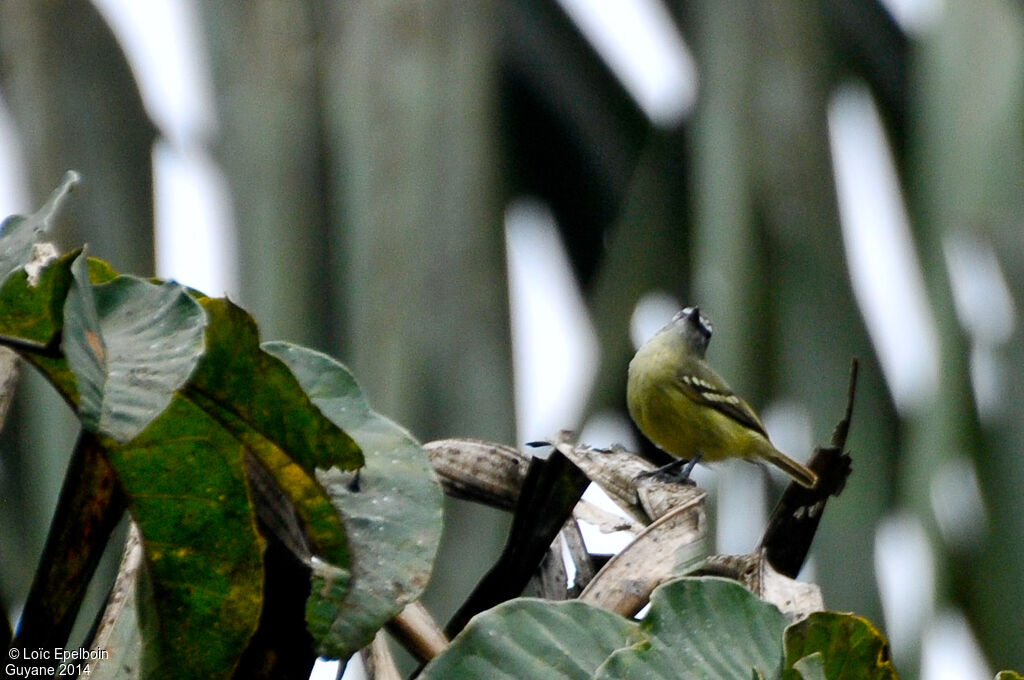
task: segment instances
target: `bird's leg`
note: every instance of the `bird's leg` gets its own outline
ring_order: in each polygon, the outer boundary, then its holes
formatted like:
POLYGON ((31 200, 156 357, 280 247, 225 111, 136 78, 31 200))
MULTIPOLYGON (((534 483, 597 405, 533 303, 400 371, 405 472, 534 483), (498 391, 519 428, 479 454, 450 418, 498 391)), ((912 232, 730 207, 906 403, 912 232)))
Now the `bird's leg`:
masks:
POLYGON ((693 468, 702 458, 702 453, 697 453, 692 459, 677 459, 667 464, 650 471, 640 473, 636 478, 656 477, 665 481, 669 481, 684 484, 693 484, 690 475, 693 468))
POLYGON ((592 447, 592 451, 604 454, 614 454, 626 452, 627 450, 623 444, 617 442, 608 447, 592 447))
POLYGON ((690 475, 693 469, 703 456, 703 454, 698 452, 693 458, 688 461, 688 463, 679 475, 679 481, 683 483, 688 482, 692 484, 693 483, 690 479, 690 475))
POLYGON ((684 466, 688 465, 692 461, 685 459, 674 459, 669 463, 651 470, 639 473, 636 477, 641 478, 655 477, 668 478, 674 479, 679 476, 681 471, 684 466))

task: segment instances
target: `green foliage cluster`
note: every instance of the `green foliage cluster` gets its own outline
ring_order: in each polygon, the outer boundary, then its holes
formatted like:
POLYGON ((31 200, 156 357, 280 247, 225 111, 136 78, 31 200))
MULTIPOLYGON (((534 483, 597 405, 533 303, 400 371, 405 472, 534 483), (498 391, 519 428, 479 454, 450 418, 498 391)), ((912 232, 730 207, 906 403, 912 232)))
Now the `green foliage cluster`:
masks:
POLYGON ((791 626, 777 608, 757 598, 737 582, 717 577, 685 578, 667 583, 653 592, 649 613, 638 623, 580 602, 551 603, 532 599, 514 600, 479 616, 454 641, 449 651, 426 667, 423 677, 432 679, 509 678, 543 678, 547 680, 623 680, 653 678, 722 680, 738 678, 801 680, 852 678, 891 680, 896 678, 882 635, 865 620, 852 615, 821 612, 791 626))
MULTIPOLYGON (((61 502, 97 508, 97 516, 129 512, 142 538, 144 561, 137 594, 144 677, 230 677, 256 632, 270 583, 264 583, 266 541, 281 540, 311 570, 313 584, 306 607, 306 623, 318 654, 347 658, 423 589, 440 539, 441 493, 424 451, 405 430, 370 410, 349 371, 327 356, 283 342, 260 346, 256 324, 246 312, 228 300, 210 298, 172 282, 154 282, 117 274, 105 263, 75 250, 48 263, 33 283, 25 269, 34 243, 74 181, 67 181, 37 216, 7 220, 0 238, 5 267, 0 288, 0 335, 51 382, 78 415, 84 432, 74 455, 111 470, 113 479, 72 494, 66 486, 61 502), (358 489, 340 479, 360 470, 358 489)), ((68 631, 79 603, 56 603, 42 594, 57 586, 38 576, 14 645, 65 644, 50 631, 68 631)), ((47 555, 56 562, 83 552, 98 555, 110 534, 58 526, 55 522, 47 555)), ((78 598, 95 565, 86 560, 57 578, 79 581, 78 598)), ((82 514, 57 512, 74 524, 82 514)))
MULTIPOLYGON (((350 371, 326 355, 287 342, 260 343, 256 322, 232 301, 209 297, 171 282, 124 276, 80 249, 54 258, 29 273, 37 240, 75 180, 72 176, 37 215, 5 221, 0 240, 0 341, 37 368, 77 413, 82 428, 42 561, 13 645, 26 648, 64 645, 83 593, 115 520, 127 510, 139 532, 143 556, 128 608, 114 609, 115 621, 104 621, 119 656, 90 670, 90 678, 277 677, 274 656, 252 647, 264 644, 276 582, 269 564, 272 546, 284 546, 308 577, 303 622, 310 653, 348 660, 423 591, 431 571, 441 532, 441 491, 426 453, 406 430, 370 409, 350 371)), ((607 680, 618 678, 836 680, 842 678, 896 678, 884 638, 864 618, 821 611, 795 624, 733 580, 688 576, 655 589, 647 615, 638 622, 579 601, 510 600, 478 615, 420 673, 423 679, 504 678, 607 680)))

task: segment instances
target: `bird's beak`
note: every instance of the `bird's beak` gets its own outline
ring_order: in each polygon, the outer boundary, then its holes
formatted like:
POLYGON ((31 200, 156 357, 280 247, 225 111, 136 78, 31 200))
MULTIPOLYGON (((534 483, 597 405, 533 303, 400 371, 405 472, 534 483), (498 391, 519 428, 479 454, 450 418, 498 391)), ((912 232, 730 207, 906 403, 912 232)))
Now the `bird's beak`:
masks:
POLYGON ((693 328, 698 330, 705 337, 710 338, 712 331, 710 322, 701 315, 699 308, 695 306, 686 310, 685 320, 693 328))

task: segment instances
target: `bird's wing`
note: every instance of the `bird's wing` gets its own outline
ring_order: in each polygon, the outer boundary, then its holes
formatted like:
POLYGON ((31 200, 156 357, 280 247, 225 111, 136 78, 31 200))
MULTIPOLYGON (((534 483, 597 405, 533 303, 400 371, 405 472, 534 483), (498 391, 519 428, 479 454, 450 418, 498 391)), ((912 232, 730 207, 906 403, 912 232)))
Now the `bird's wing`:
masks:
POLYGON ((746 427, 768 437, 766 430, 753 409, 741 398, 733 393, 724 381, 713 372, 706 370, 697 370, 691 365, 679 370, 676 375, 676 383, 683 394, 698 404, 715 409, 746 427))

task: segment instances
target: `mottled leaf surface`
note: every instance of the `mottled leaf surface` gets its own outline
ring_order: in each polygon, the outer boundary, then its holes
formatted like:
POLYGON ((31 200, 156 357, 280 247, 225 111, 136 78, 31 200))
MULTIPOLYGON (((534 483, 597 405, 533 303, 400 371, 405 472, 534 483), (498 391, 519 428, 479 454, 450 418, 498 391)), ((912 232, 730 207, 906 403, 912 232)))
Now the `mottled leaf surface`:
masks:
POLYGON ((256 324, 246 312, 227 300, 207 298, 201 301, 211 320, 207 333, 207 351, 185 391, 186 397, 202 407, 249 449, 274 479, 303 519, 315 554, 331 564, 348 569, 349 555, 345 530, 324 489, 315 479, 315 470, 335 467, 352 471, 363 464, 363 455, 353 439, 325 416, 311 400, 289 368, 279 359, 261 349, 256 324))
POLYGON ((203 352, 206 317, 201 306, 177 283, 154 284, 131 276, 120 276, 107 283, 94 286, 90 281, 86 258, 82 254, 72 265, 73 281, 64 304, 64 331, 62 348, 70 368, 75 375, 79 395, 78 412, 84 428, 123 443, 137 436, 165 408, 193 371, 203 352))
POLYGON ((43 269, 35 285, 30 284, 27 273, 21 268, 7 277, 0 289, 0 334, 44 347, 53 341, 63 326, 63 304, 72 283, 71 265, 78 258, 80 251, 74 251, 59 258, 43 269))
POLYGON ((796 668, 806 680, 810 680, 801 661, 812 656, 820 656, 824 677, 828 680, 892 680, 898 677, 891 661, 887 642, 882 634, 866 619, 850 614, 831 612, 817 612, 790 627, 785 632, 785 644, 787 668, 796 668))
POLYGON ((240 442, 205 411, 186 399, 175 398, 166 410, 141 435, 124 446, 111 443, 107 452, 119 477, 143 540, 145 579, 141 580, 137 597, 145 647, 143 661, 145 677, 228 677, 258 621, 263 587, 262 555, 263 541, 257 532, 243 467, 244 448, 240 442))
POLYGON ((319 470, 317 476, 344 522, 353 555, 351 590, 346 594, 338 592, 339 574, 334 566, 318 561, 314 562, 312 591, 307 609, 308 623, 321 655, 344 659, 371 641, 375 632, 421 594, 429 578, 440 539, 442 514, 442 494, 429 459, 417 441, 403 428, 370 408, 349 369, 326 355, 285 342, 264 343, 263 350, 279 358, 289 367, 314 403, 329 419, 355 439, 366 457, 357 488, 351 487, 352 475, 335 468, 319 470))
POLYGON ((318 464, 354 467, 362 460, 358 447, 312 404, 286 366, 260 350, 255 322, 242 310, 226 300, 202 299, 209 320, 206 332, 206 351, 190 380, 162 416, 133 441, 110 452, 122 475, 145 545, 147 587, 140 591, 140 617, 146 642, 145 666, 153 670, 191 668, 201 677, 231 669, 257 624, 262 593, 262 541, 255 530, 255 515, 243 467, 246 451, 268 470, 305 523, 317 553, 339 573, 338 587, 344 597, 350 565, 345 528, 312 471, 318 464))

